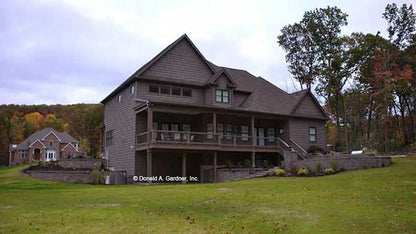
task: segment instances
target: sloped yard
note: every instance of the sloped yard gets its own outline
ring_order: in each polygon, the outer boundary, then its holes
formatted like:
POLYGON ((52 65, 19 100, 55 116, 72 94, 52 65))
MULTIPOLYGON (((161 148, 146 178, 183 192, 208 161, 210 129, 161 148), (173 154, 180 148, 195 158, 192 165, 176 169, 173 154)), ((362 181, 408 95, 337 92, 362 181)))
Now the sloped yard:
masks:
POLYGON ((150 233, 189 232, 196 233, 241 232, 272 233, 278 231, 293 233, 334 233, 349 233, 353 232, 370 233, 379 233, 416 232, 416 158, 393 159, 393 166, 383 168, 351 171, 323 177, 289 178, 273 177, 226 183, 181 185, 163 185, 147 186, 141 185, 101 186, 70 184, 42 181, 22 175, 19 171, 25 168, 0 169, 0 233, 18 232, 25 233, 31 232, 72 233, 126 233, 141 232, 150 233))

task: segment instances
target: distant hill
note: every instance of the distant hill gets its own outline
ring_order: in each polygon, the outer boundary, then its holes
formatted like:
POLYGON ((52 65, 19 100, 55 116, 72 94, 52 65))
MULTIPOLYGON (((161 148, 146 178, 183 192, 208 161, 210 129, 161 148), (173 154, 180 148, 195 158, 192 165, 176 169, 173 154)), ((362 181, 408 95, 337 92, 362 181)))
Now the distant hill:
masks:
POLYGON ((86 152, 88 156, 94 157, 100 155, 100 126, 103 116, 103 105, 99 104, 84 104, 62 105, 0 105, 0 165, 7 165, 8 161, 8 148, 10 143, 19 143, 29 136, 33 133, 45 127, 52 127, 59 131, 66 131, 80 142, 80 148, 86 152))

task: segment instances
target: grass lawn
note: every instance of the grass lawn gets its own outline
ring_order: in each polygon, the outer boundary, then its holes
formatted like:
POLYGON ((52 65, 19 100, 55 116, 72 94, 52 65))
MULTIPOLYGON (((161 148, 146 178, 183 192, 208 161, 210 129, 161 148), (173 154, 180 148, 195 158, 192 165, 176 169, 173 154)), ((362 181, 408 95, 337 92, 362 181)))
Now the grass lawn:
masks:
POLYGON ((71 184, 42 181, 18 174, 23 167, 0 169, 0 233, 18 232, 83 233, 132 233, 136 232, 153 233, 189 232, 193 233, 224 232, 271 233, 275 232, 300 233, 352 233, 390 233, 405 232, 416 233, 416 158, 399 158, 393 160, 394 164, 389 167, 345 172, 330 176, 309 178, 284 178, 272 177, 234 182, 213 184, 164 185, 143 186, 133 185, 111 186, 102 186, 71 184))

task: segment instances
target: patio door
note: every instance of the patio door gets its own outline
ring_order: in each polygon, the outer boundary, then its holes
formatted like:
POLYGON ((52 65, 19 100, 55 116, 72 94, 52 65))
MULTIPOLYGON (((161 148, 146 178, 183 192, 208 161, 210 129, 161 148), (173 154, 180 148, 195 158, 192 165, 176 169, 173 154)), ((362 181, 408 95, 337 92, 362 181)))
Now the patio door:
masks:
POLYGON ((263 128, 257 128, 258 132, 257 130, 257 145, 260 146, 264 146, 265 144, 265 129, 263 128))

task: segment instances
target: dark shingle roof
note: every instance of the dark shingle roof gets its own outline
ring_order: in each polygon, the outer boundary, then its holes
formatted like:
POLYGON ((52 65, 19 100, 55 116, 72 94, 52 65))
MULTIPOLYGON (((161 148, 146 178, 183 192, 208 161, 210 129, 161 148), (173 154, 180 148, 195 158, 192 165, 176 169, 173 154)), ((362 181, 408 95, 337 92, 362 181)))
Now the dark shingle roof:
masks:
MULTIPOLYGON (((182 40, 187 40, 201 58, 213 72, 215 75, 205 82, 205 86, 217 77, 214 77, 225 71, 226 73, 235 85, 235 90, 249 93, 248 98, 238 107, 233 107, 237 109, 242 109, 250 111, 265 112, 275 114, 290 115, 294 108, 301 102, 307 91, 301 91, 289 94, 271 83, 262 77, 257 77, 244 70, 218 66, 206 59, 195 46, 186 34, 185 34, 163 50, 156 56, 137 71, 117 88, 100 103, 106 102, 123 88, 134 80, 148 68, 174 47, 182 40)), ((200 84, 195 84, 190 81, 182 81, 181 79, 180 83, 190 85, 202 86, 200 84)), ((156 80, 160 79, 164 81, 166 80, 163 78, 151 77, 141 77, 147 79, 156 80)), ((312 96, 321 109, 322 109, 320 105, 312 95, 312 96)), ((323 112, 324 116, 327 115, 323 112)))

